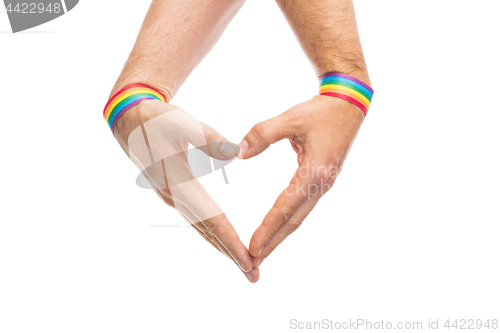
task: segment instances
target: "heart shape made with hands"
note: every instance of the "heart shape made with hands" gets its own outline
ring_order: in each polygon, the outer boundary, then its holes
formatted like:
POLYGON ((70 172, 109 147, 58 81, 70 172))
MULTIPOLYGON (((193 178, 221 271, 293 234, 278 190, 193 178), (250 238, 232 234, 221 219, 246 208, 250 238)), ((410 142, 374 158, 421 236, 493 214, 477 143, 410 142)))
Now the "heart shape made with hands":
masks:
MULTIPOLYGON (((176 209, 189 224, 208 242, 235 262, 252 283, 259 279, 259 265, 287 236, 297 229, 319 200, 333 185, 365 116, 362 110, 345 100, 323 96, 315 96, 310 100, 295 106, 278 116, 255 125, 238 146, 231 143, 211 127, 198 121, 186 112, 176 106, 155 100, 145 101, 137 105, 134 110, 123 115, 116 124, 114 134, 122 147, 150 185, 166 204, 176 209), (242 243, 233 227, 221 209, 196 179, 211 172, 221 169, 227 182, 224 169, 235 157, 252 158, 282 139, 289 139, 298 157, 299 166, 288 187, 282 192, 253 235, 248 248, 242 243), (214 168, 211 167, 210 156, 214 162, 214 168), (197 149, 189 149, 190 144, 197 149)), ((144 186, 144 179, 137 182, 144 186)))

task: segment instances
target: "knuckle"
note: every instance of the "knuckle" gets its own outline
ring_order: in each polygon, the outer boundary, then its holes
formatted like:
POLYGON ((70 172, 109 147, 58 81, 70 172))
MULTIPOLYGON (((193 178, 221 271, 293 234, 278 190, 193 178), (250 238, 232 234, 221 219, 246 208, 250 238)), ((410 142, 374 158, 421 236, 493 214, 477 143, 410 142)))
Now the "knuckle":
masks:
POLYGON ((262 224, 259 228, 258 242, 257 243, 259 244, 257 248, 261 248, 259 247, 265 244, 265 242, 266 242, 272 238, 277 228, 273 220, 269 219, 270 218, 265 218, 262 224))
POLYGON ((253 129, 252 129, 256 136, 262 141, 267 142, 268 137, 267 134, 266 126, 264 122, 261 122, 254 125, 253 129))
POLYGON ((212 243, 211 239, 204 233, 199 232, 201 233, 200 234, 204 239, 206 241, 209 243, 212 243))
POLYGON ((279 211, 281 218, 284 221, 282 222, 287 222, 292 216, 293 214, 294 213, 287 209, 279 209, 279 211))
POLYGON ((213 246, 218 250, 220 251, 220 248, 216 245, 215 238, 214 236, 206 233, 202 231, 199 232, 199 233, 203 238, 204 240, 213 246))
POLYGON ((290 226, 291 228, 291 232, 294 232, 295 231, 301 226, 302 222, 303 221, 297 220, 291 220, 293 221, 289 221, 290 226))
POLYGON ((264 239, 269 240, 273 237, 274 233, 272 230, 266 229, 264 236, 264 239))
POLYGON ((203 224, 207 230, 208 237, 209 236, 212 240, 215 236, 214 235, 218 233, 219 227, 220 226, 218 222, 212 219, 207 219, 209 220, 205 220, 203 224))
POLYGON ((279 196, 276 201, 273 207, 274 209, 279 211, 284 209, 281 207, 285 207, 289 198, 284 196, 279 196))

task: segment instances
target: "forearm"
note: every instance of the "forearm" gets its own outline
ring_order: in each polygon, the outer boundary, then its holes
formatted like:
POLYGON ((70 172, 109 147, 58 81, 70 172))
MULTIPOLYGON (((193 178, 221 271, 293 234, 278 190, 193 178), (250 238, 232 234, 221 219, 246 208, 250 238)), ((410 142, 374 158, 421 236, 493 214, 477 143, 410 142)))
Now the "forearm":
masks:
POLYGON ((312 64, 318 77, 329 72, 339 72, 353 76, 371 86, 359 38, 352 0, 276 0, 286 18, 293 30, 302 47, 312 64))
POLYGON ((218 40, 227 26, 244 2, 243 0, 153 0, 140 31, 133 49, 110 95, 111 96, 121 88, 132 83, 141 83, 151 86, 165 94, 168 100, 172 98, 191 72, 197 66, 218 40))

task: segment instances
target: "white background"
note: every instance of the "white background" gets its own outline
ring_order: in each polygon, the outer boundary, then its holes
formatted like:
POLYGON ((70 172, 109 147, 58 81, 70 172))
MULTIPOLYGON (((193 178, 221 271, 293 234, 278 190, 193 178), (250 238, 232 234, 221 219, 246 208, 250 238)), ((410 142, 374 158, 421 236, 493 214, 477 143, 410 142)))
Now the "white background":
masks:
MULTIPOLYGON (((299 229, 262 264, 260 281, 252 286, 229 260, 218 253, 190 228, 154 227, 180 224, 182 218, 149 191, 135 187, 136 169, 114 140, 102 117, 102 107, 131 49, 149 1, 85 0, 63 17, 23 33, 10 34, 5 9, 0 15, 1 202, 0 245, 0 332, 289 332, 291 319, 306 321, 363 319, 392 322, 437 319, 500 319, 499 159, 499 9, 499 1, 355 1, 359 30, 375 92, 372 107, 334 188, 321 201, 299 229)), ((316 95, 318 86, 314 73, 274 1, 252 0, 243 7, 215 48, 189 78, 172 102, 209 124, 235 143, 254 125, 316 95)), ((224 210, 246 244, 279 193, 285 188, 296 167, 296 157, 288 142, 280 142, 253 160, 232 162, 226 169, 230 184, 225 186, 220 170, 201 179, 224 210)))

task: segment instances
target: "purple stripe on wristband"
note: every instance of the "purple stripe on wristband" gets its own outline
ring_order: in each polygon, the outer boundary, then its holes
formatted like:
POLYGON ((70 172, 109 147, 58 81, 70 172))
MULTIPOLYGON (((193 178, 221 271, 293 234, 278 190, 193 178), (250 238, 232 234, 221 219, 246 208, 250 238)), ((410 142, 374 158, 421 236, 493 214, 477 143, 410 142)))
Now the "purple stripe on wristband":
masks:
POLYGON ((153 98, 142 98, 132 103, 126 107, 122 110, 116 115, 111 127, 111 131, 113 132, 113 131, 118 119, 119 119, 122 114, 134 106, 145 100, 151 99, 153 98))
POLYGON ((354 81, 367 89, 371 92, 374 93, 373 89, 369 86, 363 82, 351 76, 345 74, 339 73, 326 73, 319 78, 322 79, 326 77, 341 77, 354 81))

